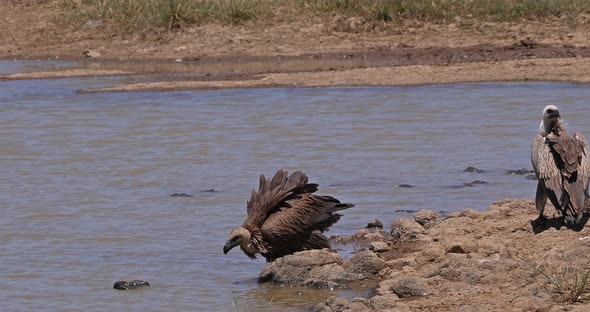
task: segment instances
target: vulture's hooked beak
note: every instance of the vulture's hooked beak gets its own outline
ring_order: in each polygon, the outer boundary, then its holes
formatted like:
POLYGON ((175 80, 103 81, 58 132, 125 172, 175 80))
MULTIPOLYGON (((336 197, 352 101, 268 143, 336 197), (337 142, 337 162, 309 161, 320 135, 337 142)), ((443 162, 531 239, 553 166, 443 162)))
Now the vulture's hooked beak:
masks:
POLYGON ((224 246, 223 249, 224 254, 226 254, 233 248, 239 245, 240 244, 239 241, 234 241, 228 240, 224 246))

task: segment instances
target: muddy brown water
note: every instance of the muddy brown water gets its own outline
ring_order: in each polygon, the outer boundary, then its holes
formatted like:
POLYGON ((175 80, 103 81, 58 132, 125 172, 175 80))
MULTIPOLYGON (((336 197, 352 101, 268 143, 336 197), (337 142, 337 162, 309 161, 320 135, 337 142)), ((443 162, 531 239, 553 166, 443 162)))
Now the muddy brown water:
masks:
MULTIPOLYGON (((388 226, 396 218, 412 216, 409 212, 426 208, 445 212, 467 208, 484 209, 494 201, 508 197, 533 197, 536 182, 522 176, 505 174, 509 169, 530 168, 529 145, 539 123, 542 108, 548 104, 558 104, 570 128, 590 135, 589 86, 581 84, 555 83, 483 83, 414 87, 271 89, 81 94, 76 90, 119 84, 126 78, 100 78, 0 81, 0 204, 1 208, 0 289, 3 310, 99 311, 136 309, 146 311, 240 311, 305 309, 335 293, 325 290, 282 288, 256 285, 256 277, 264 265, 262 258, 252 262, 237 249, 224 256, 222 247, 231 228, 243 222, 246 202, 261 173, 272 175, 277 169, 304 170, 320 187, 320 192, 358 205, 347 211, 329 234, 351 234, 377 217, 388 226), (112 290, 113 282, 127 278, 149 280, 151 288, 126 292, 112 290), (463 184, 477 180, 488 182, 468 187, 463 184), (485 172, 463 172, 470 165, 485 172), (193 197, 169 196, 174 193, 187 193, 193 197)), ((0 72, 21 71, 32 66, 30 62, 0 62, 0 72)), ((364 292, 347 291, 338 294, 357 297, 364 292)), ((346 254, 354 247, 340 246, 346 254)))

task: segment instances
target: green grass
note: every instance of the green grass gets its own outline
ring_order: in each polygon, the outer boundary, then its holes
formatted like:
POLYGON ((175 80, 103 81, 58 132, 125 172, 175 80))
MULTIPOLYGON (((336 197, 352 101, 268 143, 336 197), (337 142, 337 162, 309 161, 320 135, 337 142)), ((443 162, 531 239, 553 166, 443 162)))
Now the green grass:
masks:
POLYGON ((138 29, 157 28, 172 30, 189 25, 215 22, 220 23, 237 24, 251 21, 271 23, 274 17, 273 12, 291 15, 316 16, 328 18, 337 14, 345 16, 357 16, 369 21, 397 21, 405 19, 414 19, 439 23, 453 21, 457 17, 477 18, 486 21, 521 21, 525 19, 534 19, 551 17, 576 16, 581 13, 590 13, 590 0, 62 0, 66 9, 74 15, 88 18, 109 20, 115 23, 123 30, 133 31, 138 29))

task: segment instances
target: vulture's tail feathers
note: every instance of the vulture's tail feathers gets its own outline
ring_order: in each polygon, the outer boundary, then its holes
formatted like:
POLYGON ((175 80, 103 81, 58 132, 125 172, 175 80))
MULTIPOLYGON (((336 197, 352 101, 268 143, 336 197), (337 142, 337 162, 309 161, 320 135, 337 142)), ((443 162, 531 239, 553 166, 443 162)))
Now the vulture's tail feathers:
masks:
POLYGON ((335 212, 354 207, 355 205, 351 203, 342 203, 337 199, 333 197, 329 196, 322 196, 316 195, 315 197, 321 201, 325 203, 326 210, 324 211, 329 212, 335 212))
POLYGON ((581 219, 585 210, 586 192, 584 189, 584 181, 574 181, 570 183, 566 181, 564 184, 564 191, 562 195, 561 205, 561 209, 565 218, 565 220, 569 223, 577 224, 581 219))
POLYGON ((329 227, 338 221, 342 215, 335 212, 350 208, 356 206, 351 203, 342 203, 334 197, 328 196, 323 196, 315 195, 316 202, 322 207, 321 212, 316 219, 313 228, 322 232, 327 231, 329 227))

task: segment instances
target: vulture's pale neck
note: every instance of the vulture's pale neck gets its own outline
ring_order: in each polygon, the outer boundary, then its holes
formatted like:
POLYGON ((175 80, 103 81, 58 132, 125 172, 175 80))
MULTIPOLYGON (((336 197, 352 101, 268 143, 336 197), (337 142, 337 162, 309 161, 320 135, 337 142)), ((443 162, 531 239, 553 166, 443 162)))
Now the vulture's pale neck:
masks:
POLYGON ((253 245, 253 243, 251 239, 246 239, 248 240, 244 240, 240 245, 240 246, 245 253, 254 255, 254 254, 258 253, 258 251, 253 245))

